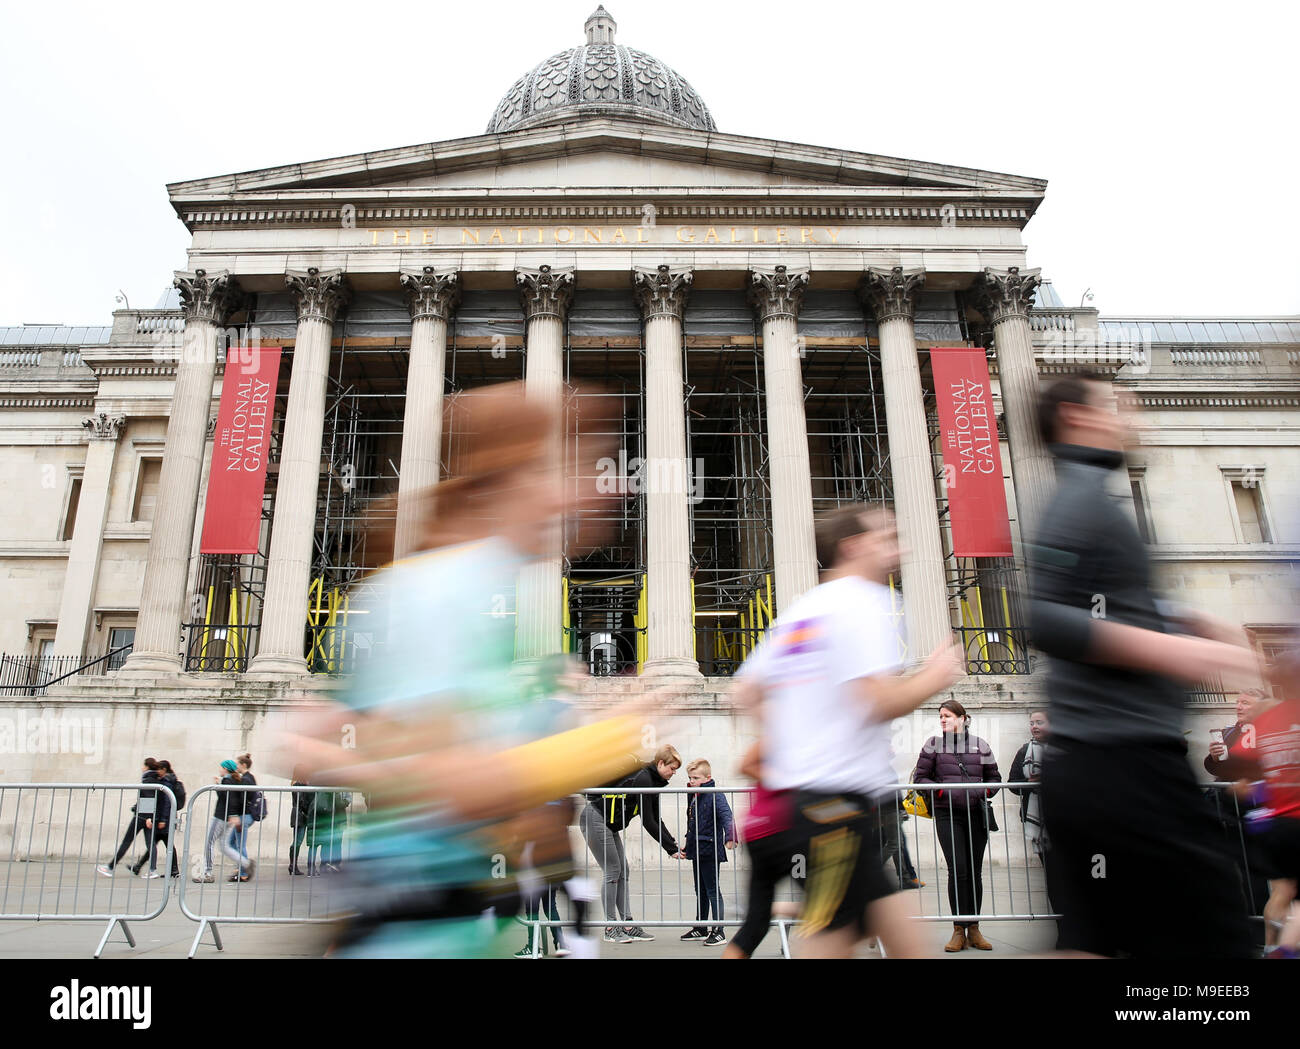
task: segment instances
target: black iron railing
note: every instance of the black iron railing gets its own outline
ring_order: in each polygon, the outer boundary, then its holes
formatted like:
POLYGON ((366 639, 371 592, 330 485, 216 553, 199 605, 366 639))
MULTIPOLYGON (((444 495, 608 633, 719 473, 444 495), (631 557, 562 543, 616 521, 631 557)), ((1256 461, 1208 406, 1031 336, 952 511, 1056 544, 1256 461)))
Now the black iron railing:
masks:
POLYGON ((119 669, 133 648, 131 643, 88 660, 78 656, 46 656, 0 655, 0 695, 41 695, 50 687, 78 676, 97 676, 119 669))
POLYGON ((995 675, 1026 674, 1030 672, 1029 651, 1027 641, 1028 630, 1017 627, 963 627, 958 629, 965 654, 967 673, 976 676, 995 675))
POLYGON ((186 672, 241 673, 247 670, 259 624, 217 625, 198 623, 183 624, 185 647, 185 659, 184 668, 186 672))

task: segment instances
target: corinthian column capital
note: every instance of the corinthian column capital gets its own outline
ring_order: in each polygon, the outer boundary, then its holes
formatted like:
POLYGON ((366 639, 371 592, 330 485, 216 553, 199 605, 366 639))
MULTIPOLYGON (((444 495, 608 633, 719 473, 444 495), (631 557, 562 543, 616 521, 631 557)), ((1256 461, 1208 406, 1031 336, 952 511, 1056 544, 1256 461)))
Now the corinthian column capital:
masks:
POLYGON ((522 268, 516 271, 516 279, 521 295, 526 321, 539 317, 550 316, 563 320, 572 302, 575 276, 573 267, 554 268, 544 264, 537 268, 522 268))
POLYGON ((201 268, 194 271, 175 271, 174 285, 179 291, 187 324, 197 321, 207 322, 219 327, 224 327, 230 315, 245 307, 249 298, 228 271, 224 270, 211 274, 201 268))
POLYGON ((88 431, 89 439, 115 442, 119 439, 126 420, 124 416, 111 416, 103 411, 82 420, 81 426, 88 431))
POLYGON ((332 324, 350 299, 350 290, 341 269, 323 271, 311 266, 305 271, 287 270, 285 277, 286 284, 295 299, 299 321, 314 319, 323 320, 332 324))
POLYGON ((791 271, 784 265, 777 265, 773 268, 753 269, 750 274, 749 298, 761 321, 785 316, 793 319, 797 317, 810 276, 808 269, 791 271))
POLYGON ((973 302, 994 326, 1012 317, 1027 318, 1029 310, 1033 304, 1036 290, 1040 283, 1040 269, 1033 269, 1022 272, 1017 266, 1003 271, 987 268, 977 277, 970 293, 973 302))
POLYGON ((859 297, 878 323, 894 318, 914 319, 917 298, 924 286, 925 274, 922 268, 905 268, 900 265, 890 269, 868 268, 858 287, 859 297))
POLYGON ((634 291, 645 321, 657 316, 669 316, 681 322, 693 275, 692 269, 672 269, 666 264, 661 264, 655 268, 633 267, 634 291))
POLYGON ((420 270, 405 270, 400 273, 399 281, 405 292, 412 320, 430 318, 448 321, 459 303, 461 296, 461 286, 458 272, 454 270, 437 270, 432 266, 425 266, 420 270))

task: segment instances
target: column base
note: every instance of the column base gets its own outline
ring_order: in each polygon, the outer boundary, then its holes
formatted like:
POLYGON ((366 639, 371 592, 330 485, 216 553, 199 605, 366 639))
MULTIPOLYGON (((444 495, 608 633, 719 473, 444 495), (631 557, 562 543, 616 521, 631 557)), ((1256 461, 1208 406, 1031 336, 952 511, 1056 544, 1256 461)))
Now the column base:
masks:
POLYGON ((642 666, 640 677, 658 680, 669 679, 687 679, 697 681, 703 679, 697 662, 686 658, 675 657, 646 661, 642 666))
POLYGON ((132 653, 116 674, 122 677, 157 677, 161 675, 178 675, 182 673, 182 662, 179 656, 174 656, 163 653, 132 653))
POLYGON ((247 675, 273 679, 285 677, 302 677, 308 674, 306 658, 275 654, 257 655, 249 664, 247 675))

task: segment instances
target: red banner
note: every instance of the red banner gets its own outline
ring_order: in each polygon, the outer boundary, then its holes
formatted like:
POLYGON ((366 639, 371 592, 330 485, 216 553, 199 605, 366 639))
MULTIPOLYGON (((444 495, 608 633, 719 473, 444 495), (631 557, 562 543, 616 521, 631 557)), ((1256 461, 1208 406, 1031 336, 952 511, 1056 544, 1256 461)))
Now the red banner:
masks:
POLYGON ((1012 555, 1011 539, 998 436, 984 349, 933 347, 931 353, 954 552, 958 557, 999 557, 1012 555))
POLYGON ((228 352, 210 470, 200 551, 206 554, 241 554, 257 552, 275 398, 281 354, 281 347, 232 347, 228 352))

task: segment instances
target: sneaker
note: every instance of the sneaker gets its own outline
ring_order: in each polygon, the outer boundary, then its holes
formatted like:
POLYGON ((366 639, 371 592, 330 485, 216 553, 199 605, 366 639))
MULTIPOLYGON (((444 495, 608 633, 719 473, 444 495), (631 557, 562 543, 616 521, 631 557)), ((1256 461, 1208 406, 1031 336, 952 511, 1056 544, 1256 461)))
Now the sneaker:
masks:
POLYGON ((567 948, 563 946, 557 946, 553 953, 556 958, 561 958, 570 956, 572 952, 567 948))
POLYGON ((533 958, 533 951, 531 946, 526 945, 518 951, 514 953, 512 957, 517 958, 533 958))
POLYGON ((115 873, 115 868, 110 865, 99 865, 94 869, 101 875, 107 877, 113 877, 115 873))
POLYGON ((641 941, 646 942, 653 941, 655 937, 649 934, 643 929, 637 926, 625 927, 625 934, 631 939, 628 941, 641 941))
POLYGON ((703 945, 708 946, 715 946, 727 943, 727 937, 721 931, 715 930, 703 941, 703 945))
POLYGON ((704 939, 706 934, 701 929, 694 928, 679 938, 683 941, 687 941, 700 940, 704 939))
POLYGON ((129 868, 132 874, 133 875, 138 877, 140 875, 141 867, 143 865, 137 864, 133 865, 129 868))
POLYGON ((145 877, 148 879, 153 879, 166 878, 165 874, 156 870, 151 870, 145 877))
POLYGON ((341 873, 340 868, 333 864, 327 863, 322 866, 321 870, 323 873, 336 874, 341 873))
POLYGON ((604 932, 603 939, 605 943, 624 944, 633 942, 633 939, 627 934, 625 929, 613 927, 607 927, 604 932))
POLYGON ((191 882, 203 884, 205 883, 210 884, 215 882, 215 874, 211 871, 206 871, 200 876, 192 876, 191 882))

